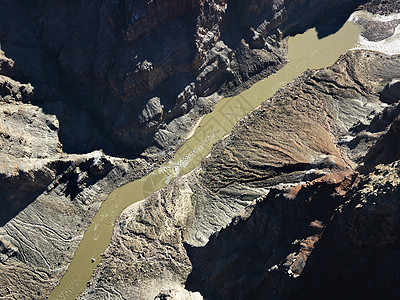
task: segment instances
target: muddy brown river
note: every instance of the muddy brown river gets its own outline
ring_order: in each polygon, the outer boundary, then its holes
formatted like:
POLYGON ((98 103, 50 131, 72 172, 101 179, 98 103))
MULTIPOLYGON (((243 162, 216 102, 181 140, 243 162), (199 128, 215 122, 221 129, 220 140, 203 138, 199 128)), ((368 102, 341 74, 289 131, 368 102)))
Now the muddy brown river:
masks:
POLYGON ((290 62, 283 68, 275 74, 255 84, 249 89, 234 97, 222 99, 212 112, 204 117, 195 132, 176 153, 173 159, 165 163, 161 167, 140 180, 135 181, 113 191, 102 205, 85 234, 67 271, 60 283, 51 293, 49 299, 73 299, 79 295, 85 287, 98 263, 101 259, 101 255, 107 247, 112 235, 114 222, 125 208, 134 203, 143 199, 153 192, 157 191, 165 186, 175 177, 186 174, 196 167, 200 162, 210 151, 214 143, 230 132, 238 120, 272 96, 279 89, 291 81, 308 68, 321 68, 333 64, 340 55, 356 45, 360 31, 359 27, 348 21, 338 32, 323 39, 318 39, 317 32, 313 29, 289 39, 289 54, 290 62))

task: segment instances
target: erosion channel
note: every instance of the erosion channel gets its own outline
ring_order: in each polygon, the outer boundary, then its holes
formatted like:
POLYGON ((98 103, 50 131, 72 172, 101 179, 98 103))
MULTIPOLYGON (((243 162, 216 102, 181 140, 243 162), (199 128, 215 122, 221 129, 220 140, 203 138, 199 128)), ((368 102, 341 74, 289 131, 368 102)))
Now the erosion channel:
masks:
POLYGON ((85 234, 73 259, 66 273, 60 283, 51 293, 49 299, 73 299, 82 292, 101 258, 101 255, 109 244, 115 221, 124 209, 130 205, 145 198, 150 194, 157 191, 165 186, 174 178, 188 173, 209 153, 214 143, 230 132, 238 120, 270 97, 279 89, 309 68, 321 68, 332 64, 340 55, 356 45, 360 31, 359 27, 353 23, 347 22, 339 31, 319 40, 316 30, 312 29, 289 39, 288 44, 290 62, 283 68, 275 74, 255 84, 249 89, 236 96, 223 99, 216 105, 214 110, 202 119, 193 135, 191 135, 171 160, 165 163, 158 169, 142 179, 135 181, 113 191, 102 205, 85 234))

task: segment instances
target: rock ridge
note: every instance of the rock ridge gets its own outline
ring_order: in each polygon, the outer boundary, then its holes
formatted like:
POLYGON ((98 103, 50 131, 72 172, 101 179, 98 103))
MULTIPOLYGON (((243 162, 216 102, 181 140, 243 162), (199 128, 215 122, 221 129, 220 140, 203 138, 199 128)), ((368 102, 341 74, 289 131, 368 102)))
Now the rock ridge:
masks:
MULTIPOLYGON (((371 51, 355 50, 342 55, 332 67, 307 71, 285 87, 240 121, 231 133, 216 144, 207 158, 192 172, 173 181, 170 185, 128 209, 120 216, 111 242, 87 287, 79 299, 113 297, 116 290, 124 298, 135 297, 153 300, 162 290, 178 286, 200 294, 207 299, 267 299, 271 298, 284 299, 300 295, 313 298, 312 289, 317 287, 320 298, 324 295, 324 283, 312 285, 318 279, 308 280, 302 278, 319 278, 311 270, 323 271, 314 260, 317 255, 325 255, 325 240, 329 241, 329 230, 336 232, 335 216, 352 203, 351 199, 360 193, 360 187, 371 173, 360 172, 369 165, 368 155, 377 159, 376 164, 382 163, 381 156, 368 153, 393 136, 391 126, 396 127, 397 102, 388 105, 381 96, 399 74, 400 61, 398 56, 390 56, 371 51)), ((351 291, 338 283, 338 290, 351 291)), ((363 215, 362 222, 374 226, 363 215)), ((322 277, 341 273, 321 273, 322 277)), ((380 151, 390 154, 389 146, 380 151)), ((344 231, 349 234, 354 231, 352 227, 344 231)), ((362 227, 363 232, 370 230, 362 227)))

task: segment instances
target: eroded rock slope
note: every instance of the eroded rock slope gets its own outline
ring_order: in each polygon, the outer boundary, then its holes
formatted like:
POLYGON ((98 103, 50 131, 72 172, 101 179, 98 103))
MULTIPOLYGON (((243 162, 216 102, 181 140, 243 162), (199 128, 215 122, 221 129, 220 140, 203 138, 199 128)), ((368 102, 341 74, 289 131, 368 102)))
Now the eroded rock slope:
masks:
MULTIPOLYGON (((0 297, 22 299, 45 298, 63 275, 87 227, 100 205, 114 188, 143 176, 160 164, 159 157, 163 159, 182 142, 178 137, 184 132, 188 132, 199 116, 207 113, 222 96, 235 93, 260 78, 276 71, 286 63, 285 37, 327 21, 339 24, 363 1, 250 1, 106 1, 41 1, 5 0, 0 11, 0 40, 2 50, 0 54, 0 227, 0 297), (136 158, 144 151, 143 158, 136 158)), ((211 234, 224 226, 251 201, 267 191, 256 186, 250 188, 240 183, 228 188, 228 195, 212 193, 222 188, 212 183, 212 171, 207 171, 199 189, 199 205, 187 206, 211 212, 193 221, 198 225, 189 228, 183 240, 202 246, 211 234), (205 203, 201 193, 218 199, 213 205, 220 209, 219 200, 228 208, 215 223, 209 216, 214 208, 205 203), (230 193, 237 194, 240 200, 232 203, 230 193), (211 189, 201 189, 209 183, 211 189)), ((161 271, 160 281, 183 283, 192 268, 179 238, 163 251, 169 238, 169 233, 157 249, 167 262, 177 246, 177 260, 185 267, 176 267, 176 272, 161 271)), ((332 164, 340 168, 349 163, 325 136, 320 145, 309 145, 313 157, 298 155, 291 162, 298 160, 313 167, 324 166, 324 156, 338 160, 332 164)), ((296 168, 284 171, 288 178, 316 177, 314 173, 306 174, 296 168)), ((269 169, 277 173, 289 160, 283 156, 280 161, 269 169)), ((161 282, 152 289, 158 293, 165 284, 161 282)), ((249 178, 266 175, 257 170, 249 178)), ((168 230, 179 233, 179 226, 168 230)), ((321 128, 327 125, 321 120, 321 128)))
MULTIPOLYGON (((2 49, 16 62, 14 69, 15 79, 33 84, 36 89, 35 102, 51 101, 45 106, 48 112, 57 115, 61 123, 60 138, 65 150, 69 152, 86 153, 101 148, 108 154, 129 157, 138 155, 151 145, 160 150, 168 150, 179 142, 177 138, 183 129, 172 121, 192 111, 197 116, 208 111, 216 100, 205 98, 216 92, 220 95, 232 94, 254 81, 274 72, 286 62, 285 37, 323 23, 342 24, 355 8, 366 1, 359 0, 321 1, 316 2, 304 0, 290 1, 263 0, 253 1, 201 0, 109 1, 29 1, 4 1, 0 23, 2 49), (77 130, 81 134, 77 137, 70 133, 77 130)), ((185 125, 192 119, 184 118, 185 125)))
MULTIPOLYGON (((64 153, 58 137, 59 123, 56 116, 44 112, 42 108, 28 103, 33 90, 32 85, 22 84, 2 75, 0 106, 0 146, 1 150, 0 163, 0 279, 0 296, 9 299, 21 299, 44 298, 63 273, 74 253, 84 232, 101 203, 117 184, 128 179, 127 173, 135 174, 138 170, 146 170, 147 164, 138 160, 127 163, 120 159, 112 158, 99 151, 81 155, 64 153)), ((139 173, 134 176, 144 175, 139 173)))
POLYGON ((333 66, 324 69, 307 71, 239 122, 231 133, 215 145, 210 154, 197 169, 125 211, 118 220, 111 243, 81 298, 101 299, 107 297, 153 299, 185 288, 208 299, 280 299, 302 295, 311 298, 325 297, 328 290, 338 296, 358 295, 357 289, 352 288, 353 284, 361 288, 363 295, 398 295, 398 291, 390 288, 390 284, 397 284, 397 277, 391 277, 388 285, 379 275, 391 276, 384 266, 396 262, 394 249, 398 246, 397 163, 391 163, 399 159, 397 133, 400 96, 397 91, 397 80, 400 76, 400 58, 371 51, 356 50, 341 56, 333 66), (371 171, 376 164, 389 164, 371 171), (347 258, 336 265, 336 259, 341 260, 342 255, 347 258), (379 287, 379 292, 374 290, 375 282, 379 287), (366 268, 369 272, 360 276, 366 268))

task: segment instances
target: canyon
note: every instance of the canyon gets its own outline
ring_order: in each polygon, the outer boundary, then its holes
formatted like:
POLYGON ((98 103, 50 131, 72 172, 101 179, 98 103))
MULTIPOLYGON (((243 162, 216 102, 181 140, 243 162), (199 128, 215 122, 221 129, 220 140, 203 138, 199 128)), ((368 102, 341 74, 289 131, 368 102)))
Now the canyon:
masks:
POLYGON ((112 240, 81 299, 116 297, 115 290, 124 298, 152 298, 164 285, 167 295, 184 288, 212 299, 261 299, 293 297, 299 295, 312 298, 348 296, 352 291, 347 282, 358 284, 358 290, 367 295, 391 296, 392 290, 386 286, 396 286, 396 278, 387 279, 391 271, 368 257, 375 257, 374 248, 384 259, 395 248, 398 225, 396 194, 398 182, 397 157, 390 146, 382 149, 379 145, 386 139, 392 139, 396 126, 396 114, 388 113, 398 109, 398 104, 387 106, 380 102, 378 91, 399 76, 399 58, 387 56, 375 52, 355 51, 342 56, 332 67, 306 72, 240 121, 229 135, 216 144, 207 158, 192 172, 175 180, 165 188, 125 210, 117 221, 112 240), (373 274, 369 271, 371 285, 365 285, 361 278, 367 278, 363 271, 380 267, 378 272, 373 274), (370 173, 363 171, 383 162, 387 164, 370 173), (386 276, 381 280, 379 292, 375 291, 377 276, 386 276), (370 66, 369 73, 365 71, 364 65, 370 66), (360 120, 366 123, 361 131, 360 120), (345 262, 341 262, 342 257, 350 257, 345 262), (373 163, 367 158, 373 155, 373 163), (379 157, 390 157, 383 161, 379 157))
MULTIPOLYGON (((362 38, 382 45, 396 35, 400 22, 398 1, 284 1, 259 0, 241 2, 219 0, 145 1, 7 1, 2 4, 0 28, 0 185, 0 297, 7 299, 45 299, 60 282, 101 205, 113 190, 161 168, 184 147, 201 118, 215 109, 222 98, 237 95, 264 77, 271 76, 288 63, 288 38, 315 26, 319 39, 329 36, 339 30, 355 10, 394 17, 388 22, 359 17, 355 21, 362 29, 362 38)), ((330 67, 308 70, 270 96, 235 125, 231 133, 218 139, 207 156, 187 174, 168 181, 154 193, 136 190, 140 201, 118 213, 116 222, 107 214, 102 218, 114 228, 109 246, 101 256, 87 257, 96 268, 79 299, 259 299, 299 297, 306 298, 364 296, 395 297, 399 295, 397 269, 398 223, 400 60, 398 54, 359 49, 342 54, 330 67)), ((150 182, 151 189, 161 183, 150 182)))

